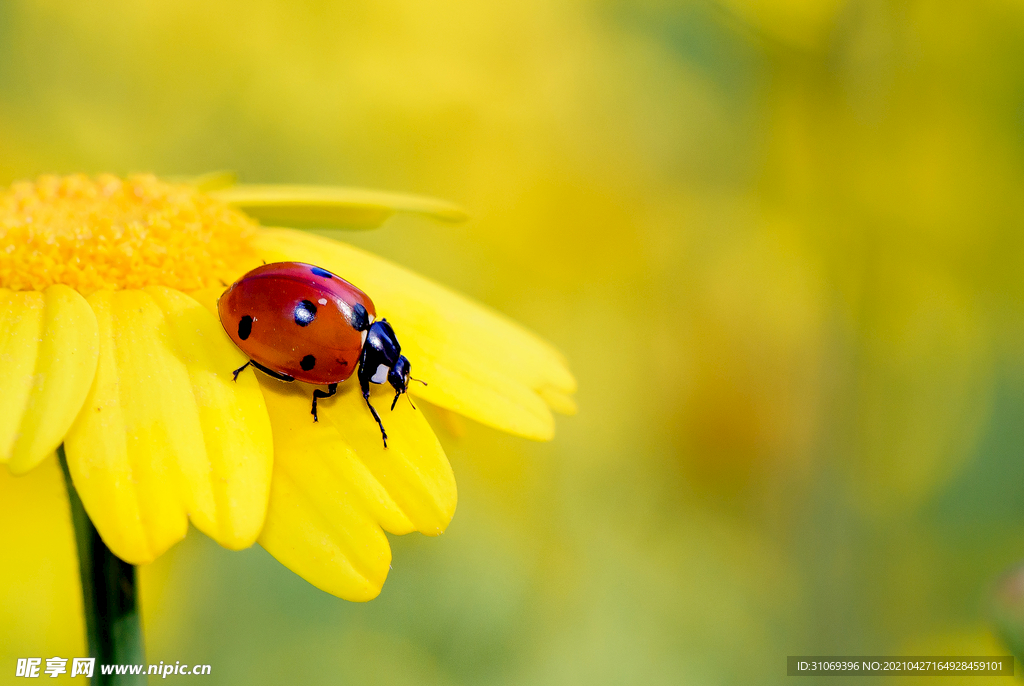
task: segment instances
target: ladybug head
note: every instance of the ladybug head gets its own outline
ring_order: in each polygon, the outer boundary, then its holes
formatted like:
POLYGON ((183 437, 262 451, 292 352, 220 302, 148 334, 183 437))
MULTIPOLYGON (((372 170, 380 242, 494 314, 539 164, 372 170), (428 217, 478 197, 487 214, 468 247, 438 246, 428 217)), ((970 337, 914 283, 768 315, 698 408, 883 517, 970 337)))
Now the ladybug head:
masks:
POLYGON ((396 391, 396 394, 392 405, 393 410, 400 396, 408 390, 408 384, 411 366, 408 359, 404 355, 400 355, 397 361, 390 369, 388 375, 388 381, 396 391))
POLYGON ((388 382, 396 389, 396 394, 391 407, 393 410, 399 398, 402 394, 407 392, 409 381, 418 381, 427 386, 427 382, 411 377, 411 365, 408 359, 404 355, 400 355, 398 360, 388 373, 388 382))

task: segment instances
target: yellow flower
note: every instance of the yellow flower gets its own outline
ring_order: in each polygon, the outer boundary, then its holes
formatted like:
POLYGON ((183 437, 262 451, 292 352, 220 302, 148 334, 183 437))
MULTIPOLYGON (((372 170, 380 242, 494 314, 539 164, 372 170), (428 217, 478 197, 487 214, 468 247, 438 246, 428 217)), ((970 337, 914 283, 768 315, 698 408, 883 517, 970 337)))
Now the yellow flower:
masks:
MULTIPOLYGON (((444 219, 460 219, 459 209, 434 200, 336 188, 224 186, 216 175, 193 185, 165 183, 153 177, 72 176, 17 183, 0 196, 0 456, 13 474, 24 474, 50 458, 63 441, 74 485, 103 540, 116 555, 133 564, 149 563, 185 535, 189 522, 227 548, 242 549, 257 541, 286 566, 325 591, 353 601, 377 596, 390 566, 390 548, 383 532, 441 534, 454 514, 457 488, 445 454, 422 414, 403 401, 385 415, 388 449, 353 383, 343 383, 336 398, 320 402, 320 422, 313 424, 309 411, 310 387, 280 382, 248 369, 233 382, 231 372, 246 361, 216 320, 216 301, 225 286, 264 261, 309 261, 344 276, 372 296, 379 314, 392 322, 416 375, 431 383, 410 389, 418 398, 504 431, 543 441, 553 436, 551 408, 571 413, 575 383, 559 353, 519 325, 407 270, 348 245, 291 229, 261 227, 254 219, 292 225, 375 226, 397 210, 420 212, 444 219)), ((378 405, 391 405, 383 389, 378 405)))

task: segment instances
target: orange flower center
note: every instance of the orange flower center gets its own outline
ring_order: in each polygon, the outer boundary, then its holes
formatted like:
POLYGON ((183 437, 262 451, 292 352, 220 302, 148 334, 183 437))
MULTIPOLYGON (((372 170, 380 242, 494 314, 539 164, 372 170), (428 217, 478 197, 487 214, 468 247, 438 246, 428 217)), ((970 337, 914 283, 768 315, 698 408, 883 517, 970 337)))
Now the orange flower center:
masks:
POLYGON ((245 215, 187 185, 165 183, 148 174, 122 179, 105 174, 92 179, 80 174, 67 177, 45 176, 34 182, 18 182, 0 194, 0 286, 16 290, 41 290, 52 284, 66 284, 85 294, 102 289, 138 288, 159 284, 185 291, 231 282, 257 260, 250 244, 257 225, 245 215))

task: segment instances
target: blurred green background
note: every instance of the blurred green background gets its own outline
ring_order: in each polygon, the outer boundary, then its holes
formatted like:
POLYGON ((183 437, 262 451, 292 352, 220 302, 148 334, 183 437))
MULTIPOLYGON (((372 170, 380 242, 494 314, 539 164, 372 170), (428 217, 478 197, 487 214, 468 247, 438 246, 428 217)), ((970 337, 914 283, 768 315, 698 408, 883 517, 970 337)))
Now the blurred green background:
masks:
MULTIPOLYGON (((556 441, 538 445, 470 424, 438 429, 459 481, 459 508, 444 537, 392 537, 395 567, 378 600, 354 605, 319 592, 259 549, 230 553, 196 533, 141 573, 149 660, 211 663, 216 684, 783 684, 787 654, 1002 654, 984 613, 991 585, 1024 551, 1024 8, 1014 0, 821 0, 425 2, 114 1, 101 3, 7 0, 0 4, 0 182, 51 172, 191 174, 233 168, 248 182, 334 183, 436 195, 465 205, 474 219, 455 226, 399 216, 377 231, 346 238, 469 294, 527 324, 563 349, 580 381, 578 416, 559 420, 556 441)), ((65 540, 21 541, 10 517, 50 517, 51 505, 7 500, 4 551, 3 655, 76 655, 82 640, 65 540)))

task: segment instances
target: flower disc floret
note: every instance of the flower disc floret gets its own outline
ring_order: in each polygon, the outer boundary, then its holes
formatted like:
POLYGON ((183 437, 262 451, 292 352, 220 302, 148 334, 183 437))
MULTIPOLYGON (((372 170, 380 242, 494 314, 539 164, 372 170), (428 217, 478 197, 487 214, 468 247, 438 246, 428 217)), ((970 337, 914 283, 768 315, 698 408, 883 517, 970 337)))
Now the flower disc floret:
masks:
POLYGON ((65 284, 86 295, 96 291, 162 286, 186 291, 211 286, 233 278, 256 258, 249 245, 257 225, 242 213, 188 185, 167 183, 147 174, 121 179, 111 175, 72 177, 43 176, 33 182, 17 182, 0 195, 0 286, 15 290, 42 290, 54 284, 65 284))

